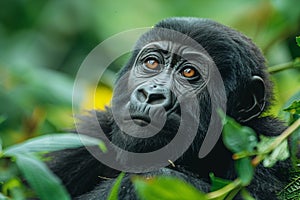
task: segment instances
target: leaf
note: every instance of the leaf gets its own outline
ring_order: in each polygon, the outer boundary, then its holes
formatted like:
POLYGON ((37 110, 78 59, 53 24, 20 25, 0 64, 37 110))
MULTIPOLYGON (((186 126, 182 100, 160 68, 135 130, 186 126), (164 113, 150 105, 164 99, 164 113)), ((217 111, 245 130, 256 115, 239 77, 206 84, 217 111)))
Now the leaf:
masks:
POLYGON ((294 167, 296 168, 300 166, 300 128, 298 128, 298 129, 294 131, 295 132, 291 135, 290 144, 290 150, 292 162, 294 167))
POLYGON ((24 176, 30 185, 34 190, 40 198, 42 200, 51 200, 55 199, 64 200, 70 200, 70 196, 66 190, 62 185, 61 181, 50 171, 44 163, 32 156, 28 154, 15 154, 16 158, 16 163, 21 172, 24 176))
POLYGON ((45 152, 49 152, 61 150, 71 148, 77 148, 83 146, 83 145, 87 146, 98 145, 105 153, 106 149, 104 144, 101 140, 87 136, 70 133, 65 133, 67 134, 56 134, 46 135, 34 138, 26 141, 20 144, 14 145, 6 149, 4 152, 5 155, 10 155, 10 156, 21 153, 26 153, 45 152))
MULTIPOLYGON (((297 167, 300 163, 300 128, 294 131, 294 132, 291 136, 289 142, 290 140, 290 147, 291 159, 294 167, 297 168, 297 167)), ((293 123, 300 118, 300 100, 296 101, 293 101, 289 107, 283 110, 289 112, 290 116, 289 117, 289 124, 291 124, 293 123)), ((300 96, 300 92, 298 96, 298 93, 296 97, 298 100, 300 96)))
POLYGON ((291 124, 295 122, 296 120, 300 118, 300 99, 299 101, 295 101, 287 108, 283 110, 286 111, 290 113, 289 125, 290 124, 291 124))
POLYGON ((288 143, 286 139, 285 141, 280 144, 279 146, 274 149, 270 155, 266 156, 266 157, 263 161, 264 168, 265 167, 272 167, 277 161, 281 161, 286 159, 290 156, 288 148, 288 143))
POLYGON ((0 157, 2 157, 3 151, 2 153, 3 150, 1 137, 0 139, 0 157))
POLYGON ((196 188, 181 180, 173 177, 166 177, 160 176, 162 177, 148 178, 150 179, 140 178, 134 178, 133 181, 136 190, 139 196, 142 200, 158 200, 156 199, 163 200, 186 200, 197 199, 206 200, 208 199, 205 194, 197 190, 196 188))
POLYGON ((249 157, 245 157, 238 160, 236 160, 235 165, 238 176, 240 178, 241 182, 242 185, 245 186, 249 185, 254 175, 254 169, 251 163, 251 159, 249 157))
POLYGON ((118 177, 112 189, 111 190, 111 191, 107 200, 118 200, 118 194, 121 183, 123 178, 125 174, 126 173, 121 173, 118 177))
POLYGON ((224 122, 223 133, 223 140, 226 147, 234 153, 242 152, 244 151, 248 152, 252 152, 254 151, 254 147, 257 145, 257 141, 256 134, 252 129, 248 127, 242 126, 236 122, 236 121, 229 117, 226 117, 226 121, 224 122))
POLYGON ((284 109, 284 111, 286 111, 292 114, 300 114, 300 100, 298 101, 294 101, 289 107, 284 109))
POLYGON ((260 137, 260 141, 257 146, 257 148, 258 152, 263 154, 264 153, 268 150, 269 146, 273 143, 276 138, 277 137, 267 137, 263 135, 258 136, 260 137))
MULTIPOLYGON (((277 161, 281 161, 286 159, 290 156, 288 147, 288 143, 287 140, 285 140, 278 146, 268 155, 264 158, 263 163, 264 167, 272 167, 277 161)), ((257 147, 259 154, 263 154, 268 150, 270 146, 274 141, 277 137, 268 137, 261 135, 260 136, 260 141, 257 146, 257 147)))
POLYGON ((293 111, 294 108, 297 108, 297 102, 300 102, 300 91, 299 91, 291 97, 283 106, 283 108, 280 114, 283 118, 284 121, 288 121, 289 123, 289 125, 296 121, 298 117, 299 119, 300 117, 300 112, 298 112, 298 114, 293 111))
POLYGON ((225 200, 223 199, 229 200, 234 199, 234 198, 240 190, 241 188, 241 180, 239 179, 235 179, 235 180, 231 182, 223 187, 215 191, 208 193, 207 196, 208 199, 217 200, 225 200))
POLYGON ((8 198, 4 196, 4 195, 0 193, 0 200, 8 200, 8 198))
POLYGON ((215 177, 213 173, 211 173, 209 174, 211 181, 211 186, 210 191, 215 191, 220 189, 231 183, 232 181, 216 177, 215 177))
POLYGON ((253 198, 249 192, 244 188, 241 190, 241 196, 242 196, 244 200, 255 200, 255 198, 253 198))
POLYGON ((300 199, 300 176, 297 176, 282 190, 278 193, 279 200, 280 199, 285 200, 289 200, 300 199))
POLYGON ((0 124, 1 124, 8 119, 7 118, 5 115, 4 115, 0 115, 0 124))
POLYGON ((296 36, 296 41, 298 46, 300 47, 300 36, 298 36, 297 38, 296 36))

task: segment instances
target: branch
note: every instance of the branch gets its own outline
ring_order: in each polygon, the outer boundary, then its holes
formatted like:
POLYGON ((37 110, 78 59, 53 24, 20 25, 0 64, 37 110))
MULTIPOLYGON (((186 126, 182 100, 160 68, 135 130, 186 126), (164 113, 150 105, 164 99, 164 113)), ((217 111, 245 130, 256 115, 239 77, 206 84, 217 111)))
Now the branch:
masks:
POLYGON ((300 70, 300 58, 296 58, 294 61, 286 63, 273 66, 268 68, 268 72, 272 74, 275 73, 285 70, 295 68, 299 68, 300 70))
POLYGON ((220 197, 227 194, 231 191, 233 191, 233 190, 238 188, 241 187, 241 182, 239 178, 235 179, 234 181, 220 189, 212 192, 208 193, 207 194, 208 199, 212 199, 220 197))
POLYGON ((292 134, 296 129, 300 127, 300 119, 299 119, 296 121, 290 126, 280 135, 274 140, 272 144, 271 143, 267 151, 263 154, 258 155, 252 160, 252 164, 253 166, 257 166, 265 157, 265 156, 276 148, 280 144, 292 134))
MULTIPOLYGON (((252 164, 254 168, 255 167, 264 159, 266 155, 275 149, 280 144, 290 136, 294 131, 300 127, 300 119, 298 119, 290 126, 280 135, 271 143, 268 149, 264 154, 258 155, 252 160, 252 164)), ((241 188, 242 184, 239 178, 236 178, 234 181, 220 189, 212 192, 208 193, 207 194, 208 199, 216 199, 225 195, 228 194, 236 189, 238 192, 241 188)))

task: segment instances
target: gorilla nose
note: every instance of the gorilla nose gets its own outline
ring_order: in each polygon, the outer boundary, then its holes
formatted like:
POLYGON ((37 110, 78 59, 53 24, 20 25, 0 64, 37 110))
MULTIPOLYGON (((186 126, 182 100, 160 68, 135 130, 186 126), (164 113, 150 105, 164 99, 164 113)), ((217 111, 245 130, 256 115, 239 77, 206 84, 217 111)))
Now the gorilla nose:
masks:
POLYGON ((136 96, 137 100, 141 103, 146 103, 146 104, 155 106, 156 105, 167 107, 169 105, 170 99, 170 92, 165 88, 160 86, 154 85, 150 85, 148 86, 144 86, 140 88, 137 89, 136 96))
POLYGON ((164 104, 164 102, 166 99, 165 95, 162 93, 158 93, 150 91, 148 91, 144 89, 140 89, 139 91, 138 89, 138 99, 142 102, 147 102, 145 103, 153 105, 158 104, 164 104))

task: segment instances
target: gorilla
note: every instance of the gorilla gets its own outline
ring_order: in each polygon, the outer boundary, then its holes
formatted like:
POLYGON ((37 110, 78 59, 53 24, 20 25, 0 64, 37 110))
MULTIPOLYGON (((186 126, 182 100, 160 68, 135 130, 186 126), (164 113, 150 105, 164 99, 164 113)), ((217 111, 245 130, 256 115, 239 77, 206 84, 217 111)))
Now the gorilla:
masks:
MULTIPOLYGON (((272 99, 272 85, 268 76, 263 55, 250 39, 237 31, 211 20, 185 17, 163 19, 147 32, 143 34, 137 42, 129 60, 119 73, 115 85, 111 106, 102 111, 91 111, 88 115, 80 116, 80 121, 77 125, 77 132, 102 139, 107 145, 107 152, 101 152, 97 147, 69 149, 53 153, 49 167, 59 176, 73 198, 81 200, 107 199, 110 191, 121 171, 126 171, 119 192, 119 199, 126 200, 139 199, 131 182, 131 177, 136 174, 140 176, 149 177, 160 175, 177 177, 191 184, 203 192, 209 192, 211 184, 208 173, 213 173, 217 177, 232 180, 237 177, 231 152, 225 147, 221 138, 222 126, 216 110, 221 109, 228 115, 241 124, 250 127, 257 133, 267 136, 277 136, 286 128, 281 121, 271 116, 266 116, 265 112, 270 106, 272 99)), ((271 168, 265 168, 259 165, 256 169, 254 177, 247 189, 255 199, 277 199, 276 195, 288 182, 290 161, 281 161, 271 168)), ((235 199, 242 199, 238 194, 235 199)))

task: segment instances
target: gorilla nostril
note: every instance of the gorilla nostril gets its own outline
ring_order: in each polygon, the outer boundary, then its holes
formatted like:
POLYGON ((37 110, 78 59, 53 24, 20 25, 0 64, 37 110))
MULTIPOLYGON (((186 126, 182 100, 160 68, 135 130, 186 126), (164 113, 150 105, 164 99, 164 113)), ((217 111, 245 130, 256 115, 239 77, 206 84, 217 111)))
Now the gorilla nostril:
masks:
POLYGON ((168 100, 168 96, 163 89, 160 89, 159 86, 155 85, 154 85, 147 87, 139 88, 135 94, 136 100, 141 103, 145 103, 151 105, 161 105, 165 106, 167 104, 168 100))
POLYGON ((153 105, 159 104, 163 104, 166 100, 166 99, 165 95, 157 93, 152 93, 148 96, 147 103, 153 105))
POLYGON ((146 101, 148 97, 148 93, 143 89, 139 89, 137 95, 138 100, 141 102, 145 102, 146 101))

